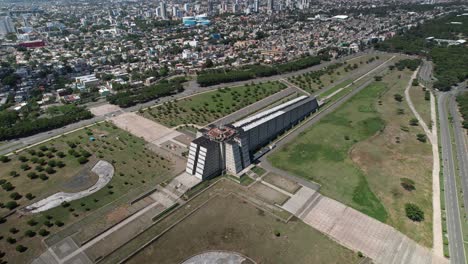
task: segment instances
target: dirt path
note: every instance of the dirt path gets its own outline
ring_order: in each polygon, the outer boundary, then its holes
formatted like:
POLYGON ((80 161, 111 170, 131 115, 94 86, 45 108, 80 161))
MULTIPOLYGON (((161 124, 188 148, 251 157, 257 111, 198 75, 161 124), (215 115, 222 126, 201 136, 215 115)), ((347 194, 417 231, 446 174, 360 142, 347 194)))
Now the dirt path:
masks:
POLYGON ((440 190, 440 181, 439 177, 440 173, 440 164, 438 144, 437 125, 435 98, 431 91, 431 111, 432 129, 430 129, 416 110, 410 97, 409 92, 412 86, 412 82, 417 76, 419 67, 412 76, 405 90, 405 98, 412 112, 418 120, 421 127, 422 127, 432 146, 433 158, 432 180, 433 194, 432 196, 433 200, 433 249, 435 254, 439 256, 443 256, 442 222, 441 217, 440 190))

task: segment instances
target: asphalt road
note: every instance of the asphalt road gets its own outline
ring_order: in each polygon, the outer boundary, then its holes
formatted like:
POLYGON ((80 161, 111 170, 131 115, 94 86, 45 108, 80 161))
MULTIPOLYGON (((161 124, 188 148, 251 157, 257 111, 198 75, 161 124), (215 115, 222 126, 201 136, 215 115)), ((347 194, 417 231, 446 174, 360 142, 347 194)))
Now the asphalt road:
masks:
POLYGON ((454 131, 455 142, 457 153, 459 172, 461 179, 462 184, 463 196, 465 215, 468 215, 468 156, 467 147, 468 147, 465 136, 466 130, 462 126, 462 119, 458 111, 458 106, 455 100, 455 97, 450 95, 448 99, 448 103, 450 114, 452 117, 452 123, 454 131))
POLYGON ((449 251, 451 263, 459 264, 466 263, 461 223, 456 182, 456 177, 455 158, 453 154, 450 130, 450 123, 447 109, 449 97, 453 95, 449 93, 440 93, 438 97, 438 106, 440 126, 440 142, 442 151, 444 183, 446 210, 447 229, 449 238, 449 251))
POLYGON ((432 82, 433 80, 433 74, 432 76, 433 67, 432 62, 423 59, 423 63, 419 71, 420 82, 421 80, 425 86, 426 84, 426 86, 432 82))

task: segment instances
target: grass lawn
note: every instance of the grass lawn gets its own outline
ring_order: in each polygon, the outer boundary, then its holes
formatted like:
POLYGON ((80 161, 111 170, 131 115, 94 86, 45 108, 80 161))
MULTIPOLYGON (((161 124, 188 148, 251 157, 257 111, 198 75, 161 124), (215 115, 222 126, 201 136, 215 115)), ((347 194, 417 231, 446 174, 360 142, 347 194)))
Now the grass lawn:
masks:
POLYGON ((248 203, 230 194, 230 196, 224 197, 218 196, 211 200, 200 209, 177 225, 157 240, 144 249, 127 263, 179 263, 191 256, 209 250, 224 250, 238 252, 251 258, 258 263, 357 263, 358 259, 357 254, 340 246, 317 231, 300 221, 292 221, 286 224, 248 203), (279 233, 278 237, 275 233, 279 233))
POLYGON ((346 64, 334 64, 327 70, 312 72, 289 78, 288 80, 303 89, 307 91, 312 92, 325 88, 343 79, 348 75, 358 71, 363 67, 372 62, 376 60, 384 61, 384 60, 388 59, 388 55, 365 55, 346 61, 346 64))
POLYGON ((322 119, 319 123, 309 129, 292 142, 273 154, 269 158, 273 165, 319 183, 323 194, 346 204, 383 222, 390 224, 421 244, 428 246, 432 246, 432 185, 431 181, 432 155, 430 144, 418 142, 415 135, 423 131, 418 127, 409 127, 408 122, 413 117, 408 107, 404 101, 400 103, 393 98, 395 93, 402 94, 409 80, 411 71, 399 72, 395 70, 386 74, 382 82, 375 82, 356 95, 331 114, 322 119), (423 210, 426 217, 422 223, 413 222, 406 218, 403 205, 408 202, 417 203, 423 210), (408 192, 399 185, 402 177, 413 179, 416 184, 416 189, 408 192), (397 114, 397 109, 403 109, 403 114, 397 114), (402 126, 408 128, 406 132, 401 129, 402 126))
POLYGON ((256 166, 251 169, 255 174, 257 174, 259 176, 261 176, 267 171, 261 167, 257 166, 256 166))
MULTIPOLYGON (((29 262, 41 252, 42 248, 41 236, 37 235, 31 238, 24 235, 26 230, 31 230, 37 233, 39 229, 45 229, 53 234, 65 228, 72 223, 78 221, 98 208, 116 200, 133 189, 146 185, 154 186, 156 184, 172 178, 170 161, 150 151, 145 149, 145 142, 110 124, 104 123, 93 126, 88 129, 78 131, 43 144, 34 148, 34 152, 24 151, 12 157, 10 162, 1 164, 2 170, 1 178, 11 182, 15 189, 10 191, 0 190, 0 200, 5 203, 11 200, 10 194, 17 191, 23 197, 17 200, 21 207, 57 192, 65 190, 73 179, 80 173, 87 173, 86 169, 90 169, 97 160, 102 159, 113 163, 115 168, 115 175, 107 187, 85 198, 72 202, 66 207, 61 206, 42 213, 31 215, 21 215, 17 213, 7 217, 7 221, 0 225, 0 236, 5 238, 0 241, 0 250, 7 253, 4 259, 21 263, 29 262), (37 167, 40 163, 40 159, 44 159, 44 169, 50 160, 61 161, 66 165, 62 168, 54 167, 55 173, 40 172, 37 167), (78 158, 68 152, 73 148, 69 145, 74 145, 74 150, 80 153, 84 150, 90 153, 89 162, 84 165, 79 164, 78 158), (48 178, 47 180, 31 179, 26 176, 32 172, 39 174, 44 173, 48 178), (21 254, 15 251, 15 247, 20 244, 26 246, 29 250, 21 254), (6 241, 7 236, 17 239, 16 243, 10 244, 6 241), (20 175, 16 177, 9 176, 9 172, 14 170, 20 175), (26 199, 26 193, 30 193, 36 197, 32 200, 26 199), (25 171, 19 167, 25 163, 31 168, 25 171), (20 230, 14 234, 8 230, 13 227, 20 230), (24 156, 28 161, 21 162, 18 156, 24 156), (92 134, 97 140, 92 142, 88 139, 92 134), (38 223, 33 225, 27 223, 32 219, 38 223), (64 226, 57 226, 56 221, 62 222, 64 226), (59 158, 60 152, 64 153, 65 157, 59 158), (41 150, 42 146, 47 146, 47 150, 41 150), (50 221, 52 225, 48 226, 46 221, 50 221)), ((9 210, 3 207, 0 211, 4 216, 9 210)), ((95 183, 89 182, 88 186, 95 183)))
POLYGON ((242 108, 269 96, 285 88, 285 84, 278 82, 269 82, 260 84, 248 84, 243 86, 223 88, 218 90, 197 95, 173 102, 169 102, 157 107, 148 110, 143 113, 145 117, 156 121, 171 127, 183 124, 190 124, 205 125, 242 108))
POLYGON ((428 126, 429 128, 431 125, 431 117, 430 104, 430 100, 425 100, 425 95, 426 91, 424 91, 422 87, 418 86, 412 86, 410 89, 410 96, 413 103, 416 109, 422 118, 428 126))

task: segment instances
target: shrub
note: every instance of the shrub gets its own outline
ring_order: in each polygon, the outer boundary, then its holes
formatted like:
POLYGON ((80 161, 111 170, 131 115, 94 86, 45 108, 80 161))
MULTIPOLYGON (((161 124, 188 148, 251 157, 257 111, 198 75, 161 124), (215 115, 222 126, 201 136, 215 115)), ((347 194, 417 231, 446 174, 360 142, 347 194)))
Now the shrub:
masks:
POLYGON ((16 252, 17 251, 21 253, 26 251, 27 249, 28 248, 22 245, 18 245, 16 248, 16 252))
POLYGON ((27 221, 27 224, 30 226, 34 226, 38 224, 38 222, 36 221, 37 220, 31 219, 27 221))
POLYGON ((44 225, 48 227, 52 227, 53 226, 53 222, 52 224, 49 220, 46 220, 44 223, 44 225))
POLYGON ((6 182, 2 184, 2 188, 6 191, 10 191, 14 189, 16 187, 14 186, 9 182, 6 182))
POLYGON ((418 126, 419 122, 418 119, 414 118, 412 118, 409 122, 410 125, 413 126, 418 126))
POLYGON ((13 177, 16 177, 20 175, 15 171, 10 171, 9 175, 13 177))
POLYGON ((18 200, 22 198, 22 194, 21 196, 18 192, 14 192, 10 194, 10 198, 14 200, 18 200))
POLYGON ((30 193, 28 193, 24 196, 29 200, 31 200, 35 198, 35 196, 30 193))
POLYGON ((41 180, 45 181, 49 179, 49 177, 48 176, 44 174, 40 174, 39 177, 41 180))
POLYGON ((34 237, 36 234, 37 233, 31 230, 27 230, 25 233, 25 236, 32 237, 34 237))
POLYGON ((416 205, 411 203, 407 203, 406 205, 405 203, 405 212, 407 217, 413 221, 419 222, 424 220, 424 212, 416 205))
POLYGON ((38 177, 38 176, 35 172, 31 172, 27 174, 27 177, 31 179, 37 179, 38 177))
POLYGON ((56 220, 55 223, 56 226, 60 227, 64 226, 64 223, 62 221, 56 220))
POLYGON ((52 167, 48 166, 45 171, 49 174, 52 174, 56 172, 52 167))
POLYGON ((15 244, 16 243, 16 239, 11 237, 9 237, 5 240, 10 244, 15 244))
POLYGON ((14 227, 13 227, 9 229, 9 232, 13 234, 15 234, 19 232, 19 230, 14 227))
POLYGON ((88 162, 88 159, 85 157, 80 157, 79 156, 78 161, 80 164, 84 164, 88 162))
POLYGON ((417 140, 424 143, 427 141, 427 138, 425 134, 423 134, 419 133, 418 135, 417 133, 417 140))
POLYGON ((400 94, 394 94, 394 99, 398 102, 402 102, 403 100, 403 96, 400 94))
POLYGON ((23 164, 19 167, 24 171, 31 169, 29 168, 31 167, 26 164, 23 164))
POLYGON ((40 150, 44 152, 48 150, 48 147, 43 145, 44 146, 39 147, 40 150))
POLYGON ((10 201, 6 203, 5 206, 7 209, 12 210, 19 206, 17 203, 18 202, 12 201, 10 201))
POLYGON ((4 163, 11 161, 10 160, 10 158, 6 156, 0 156, 0 161, 4 163))
POLYGON ((40 233, 38 234, 44 237, 48 235, 49 235, 50 232, 44 229, 40 229, 38 233, 40 233))
POLYGON ((28 160, 29 159, 24 156, 19 156, 18 159, 22 162, 27 162, 28 160))

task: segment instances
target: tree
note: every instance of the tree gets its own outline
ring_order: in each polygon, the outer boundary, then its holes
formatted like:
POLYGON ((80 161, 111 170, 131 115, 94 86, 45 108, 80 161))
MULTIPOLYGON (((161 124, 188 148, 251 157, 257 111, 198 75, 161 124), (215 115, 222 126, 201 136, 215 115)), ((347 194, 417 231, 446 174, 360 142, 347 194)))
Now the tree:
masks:
POLYGON ((9 175, 13 177, 16 177, 20 175, 15 171, 10 171, 9 175))
POLYGON ((4 163, 11 161, 9 160, 11 159, 7 156, 0 156, 0 161, 4 163))
POLYGON ((427 140, 427 138, 425 134, 423 134, 419 133, 418 135, 417 133, 417 140, 423 143, 425 143, 427 140))
POLYGON ((14 200, 18 200, 22 198, 22 194, 21 196, 18 192, 14 192, 10 194, 10 198, 14 200))
POLYGON ((78 161, 80 164, 84 164, 88 162, 88 159, 85 157, 80 157, 79 156, 78 161))
POLYGON ((6 182, 2 184, 2 188, 6 191, 10 191, 14 189, 16 187, 14 186, 9 182, 6 182))
POLYGON ((209 59, 206 59, 205 63, 205 67, 208 68, 210 68, 214 66, 214 64, 212 60, 208 58, 209 59))
POLYGON ((415 190, 415 182, 412 180, 408 178, 400 178, 401 184, 401 185, 405 190, 410 191, 415 190))
POLYGON ((5 206, 7 209, 12 210, 19 206, 17 203, 18 202, 12 201, 10 201, 6 203, 5 206))
POLYGON ((400 94, 394 94, 394 99, 398 102, 402 102, 403 100, 403 96, 400 94))
POLYGON ((418 119, 414 118, 412 118, 411 120, 410 118, 409 124, 412 126, 418 126, 419 124, 419 123, 418 119))
POLYGON ((380 81, 378 82, 382 81, 383 77, 382 79, 382 76, 376 76, 374 77, 375 81, 380 81))
POLYGON ((18 245, 16 248, 16 252, 17 251, 21 253, 26 251, 27 249, 28 248, 22 245, 18 245))
POLYGON ((38 234, 44 237, 48 235, 49 235, 50 232, 44 229, 40 229, 38 233, 40 233, 38 234))
POLYGON ((32 237, 34 237, 36 234, 37 233, 31 230, 27 230, 25 233, 25 236, 32 237))
POLYGON ((405 212, 407 217, 413 221, 420 222, 424 220, 424 213, 417 205, 410 203, 406 203, 405 206, 405 212))
POLYGON ((35 198, 35 196, 33 194, 29 193, 28 193, 24 196, 29 200, 31 200, 35 198))

